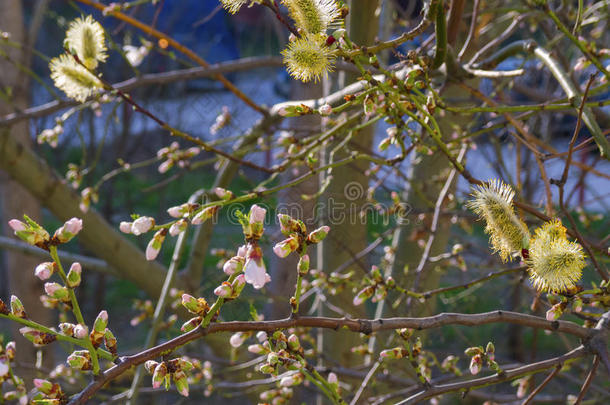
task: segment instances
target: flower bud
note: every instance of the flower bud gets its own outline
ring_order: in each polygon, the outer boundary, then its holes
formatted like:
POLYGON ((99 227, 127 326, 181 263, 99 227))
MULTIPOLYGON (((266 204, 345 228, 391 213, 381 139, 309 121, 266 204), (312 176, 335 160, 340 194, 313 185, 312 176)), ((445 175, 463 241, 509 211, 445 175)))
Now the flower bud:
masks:
POLYGON ((268 337, 267 333, 264 331, 259 331, 258 333, 257 331, 256 337, 259 342, 262 343, 265 341, 267 341, 268 337))
POLYGON ((23 336, 35 345, 45 345, 51 343, 56 340, 56 336, 48 333, 42 332, 30 327, 24 327, 18 330, 23 336))
POLYGON ((331 115, 333 110, 331 105, 327 104, 323 104, 325 105, 320 106, 318 110, 319 114, 323 116, 327 116, 331 115))
POLYGON ((59 328, 62 333, 63 334, 67 336, 74 336, 74 330, 76 326, 75 324, 69 323, 60 323, 59 326, 59 328))
POLYGON ((4 380, 4 377, 8 375, 10 370, 10 367, 7 356, 0 356, 0 379, 4 380))
POLYGON ((294 219, 290 216, 285 214, 278 214, 278 220, 280 224, 280 230, 284 235, 288 236, 292 233, 297 232, 301 232, 303 233, 307 231, 303 223, 294 219))
POLYGON ((108 324, 108 315, 106 310, 102 310, 98 315, 94 322, 94 331, 103 334, 108 324))
POLYGON ((486 354, 488 357, 490 361, 494 361, 495 357, 495 347, 493 343, 489 341, 486 347, 486 354))
POLYGON ((375 290, 373 286, 368 286, 363 289, 359 292, 357 294, 354 298, 353 301, 353 305, 357 306, 362 304, 363 303, 369 298, 372 296, 375 290))
POLYGON ((479 346, 475 347, 471 347, 466 349, 464 353, 468 356, 472 356, 471 357, 476 355, 483 354, 483 348, 479 346))
POLYGON ((159 253, 167 233, 167 229, 163 228, 157 231, 153 237, 149 242, 146 249, 146 259, 150 261, 155 260, 159 253))
POLYGON ((169 229, 169 234, 173 237, 174 237, 183 232, 187 229, 188 225, 188 222, 184 219, 180 219, 171 225, 169 229))
POLYGON ((154 227, 155 223, 154 218, 150 217, 143 216, 136 219, 132 224, 131 229, 131 233, 137 236, 148 232, 154 227))
POLYGON ((268 374, 272 374, 275 373, 276 369, 277 368, 272 365, 268 364, 264 364, 260 366, 259 371, 262 373, 268 374))
POLYGON ((133 223, 131 222, 122 221, 119 225, 119 230, 124 233, 129 234, 133 233, 132 232, 132 229, 133 223))
POLYGON ((27 243, 35 246, 49 242, 50 236, 46 230, 26 215, 24 215, 25 223, 15 219, 9 220, 8 225, 14 230, 15 235, 27 243))
POLYGON ((234 256, 226 262, 223 266, 223 272, 228 275, 231 275, 242 271, 244 263, 245 263, 245 258, 240 256, 234 256))
POLYGON ((183 324, 181 328, 181 331, 185 333, 189 332, 195 329, 200 325, 202 321, 202 316, 198 316, 193 318, 183 324))
POLYGON ((182 295, 182 305, 190 312, 199 315, 204 315, 210 308, 207 302, 204 298, 196 298, 186 293, 182 295))
POLYGON ((79 339, 83 339, 87 337, 89 333, 88 329, 86 325, 78 324, 73 329, 73 335, 74 337, 79 339))
POLYGON ((272 352, 268 354, 267 358, 267 362, 272 365, 274 365, 278 363, 279 359, 278 354, 274 352, 272 352))
POLYGON ((330 226, 323 226, 319 228, 310 233, 308 237, 308 241, 311 243, 318 243, 322 241, 327 235, 330 230, 330 226))
POLYGON ((310 265, 310 261, 309 257, 306 253, 305 255, 301 256, 297 265, 297 269, 299 274, 303 276, 307 274, 309 270, 310 265))
POLYGON ((35 276, 39 278, 40 280, 44 281, 50 278, 53 273, 54 273, 55 269, 54 262, 43 262, 36 267, 35 272, 35 276))
POLYGON ((41 379, 34 379, 33 382, 36 388, 42 393, 46 395, 50 395, 52 392, 54 384, 51 382, 47 380, 41 379))
POLYGON ((169 377, 167 367, 165 362, 160 362, 155 368, 152 379, 152 384, 153 388, 159 388, 164 382, 167 387, 169 381, 169 377))
POLYGON ((280 382, 280 386, 283 387, 287 387, 294 386, 300 384, 303 380, 303 376, 299 373, 294 373, 294 374, 281 378, 280 382))
POLYGON ((0 299, 0 314, 4 315, 8 315, 10 312, 5 303, 0 299))
POLYGON ((482 357, 480 354, 476 354, 478 355, 473 356, 471 360, 470 367, 470 371, 472 375, 476 375, 477 374, 481 371, 482 365, 482 357))
POLYGON ((233 198, 233 193, 230 191, 223 188, 217 187, 214 189, 214 193, 221 199, 226 200, 233 198))
POLYGON ((244 274, 241 274, 235 278, 231 285, 232 292, 231 297, 233 299, 238 298, 244 288, 246 283, 244 274))
POLYGON ((81 276, 82 268, 80 264, 81 263, 75 262, 71 265, 69 272, 67 276, 67 286, 71 288, 74 288, 80 285, 81 281, 81 276))
POLYGON ((155 369, 159 363, 157 361, 151 360, 149 360, 145 362, 144 366, 148 373, 152 375, 153 374, 155 369))
POLYGON ((69 298, 69 293, 67 288, 57 283, 53 282, 47 282, 44 286, 45 292, 51 297, 61 301, 68 300, 69 298))
POLYGON ((191 223, 194 225, 198 225, 203 223, 214 216, 219 209, 221 207, 217 206, 211 206, 205 208, 200 211, 192 218, 191 223))
POLYGON ((255 354, 261 354, 265 352, 265 348, 260 344, 252 344, 254 345, 249 345, 247 349, 248 351, 249 352, 255 354))
POLYGON ((546 319, 549 321, 554 321, 560 318, 563 313, 562 307, 562 303, 560 303, 553 305, 546 313, 546 319))
POLYGON ((380 354, 380 357, 384 359, 398 359, 402 358, 407 354, 405 349, 404 349, 400 347, 396 347, 392 349, 383 350, 380 354))
POLYGON ((300 342, 296 334, 291 334, 288 338, 287 340, 288 346, 290 349, 295 351, 299 350, 301 346, 300 343, 300 342))
POLYGON ((214 294, 222 298, 229 298, 233 293, 233 291, 230 283, 226 282, 224 282, 214 290, 214 294))
POLYGON ((244 342, 247 339, 248 335, 242 332, 237 332, 232 335, 229 342, 232 347, 237 348, 241 346, 244 342))
POLYGON ((184 371, 180 370, 173 374, 173 379, 177 390, 182 396, 187 397, 189 396, 189 389, 188 380, 186 375, 184 371))
POLYGON ((56 230, 54 237, 62 243, 67 243, 82 230, 82 220, 74 217, 69 220, 65 222, 63 226, 56 230))
POLYGON ((338 379, 337 375, 333 372, 330 372, 327 379, 328 383, 336 387, 338 386, 338 379))
POLYGON ((23 305, 17 296, 13 295, 11 297, 11 314, 19 318, 27 319, 27 315, 26 313, 23 305))
POLYGON ((284 258, 294 251, 299 248, 299 242, 297 236, 293 236, 280 242, 275 245, 273 249, 274 253, 280 258, 284 258))
POLYGON ((91 362, 90 353, 86 350, 82 350, 80 351, 74 351, 69 357, 68 355, 67 361, 70 366, 75 369, 83 370, 87 370, 91 369, 91 362))
POLYGON ((13 341, 9 341, 5 346, 5 352, 9 361, 11 361, 15 359, 16 353, 16 343, 13 341))
POLYGON ((104 333, 104 343, 109 352, 114 356, 118 355, 117 354, 117 340, 113 333, 107 327, 104 333))

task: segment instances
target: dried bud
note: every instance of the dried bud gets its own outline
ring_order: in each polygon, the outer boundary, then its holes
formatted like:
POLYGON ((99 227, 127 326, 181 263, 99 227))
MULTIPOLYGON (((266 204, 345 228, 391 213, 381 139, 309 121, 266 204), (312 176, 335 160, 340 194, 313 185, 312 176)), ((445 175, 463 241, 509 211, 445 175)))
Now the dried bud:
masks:
POLYGON ((45 345, 51 343, 56 340, 56 336, 54 335, 39 331, 33 328, 28 327, 24 327, 18 330, 23 336, 35 345, 45 345))
POLYGON ((0 314, 4 315, 8 315, 10 312, 5 303, 0 299, 0 314))
POLYGON ((27 319, 27 315, 26 313, 23 305, 17 296, 13 295, 11 297, 11 314, 19 318, 27 319))
POLYGON ((145 362, 144 366, 148 373, 152 375, 153 374, 155 369, 159 363, 157 361, 151 360, 149 360, 145 362))

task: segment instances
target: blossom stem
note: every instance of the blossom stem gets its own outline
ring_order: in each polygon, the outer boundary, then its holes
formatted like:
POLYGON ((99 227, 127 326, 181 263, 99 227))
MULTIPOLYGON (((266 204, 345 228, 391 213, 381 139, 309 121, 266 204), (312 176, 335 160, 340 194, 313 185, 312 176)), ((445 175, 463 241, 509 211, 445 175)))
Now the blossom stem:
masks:
MULTIPOLYGON (((94 376, 95 375, 99 374, 100 368, 97 351, 88 337, 79 340, 81 346, 84 346, 89 352, 91 357, 94 376)), ((73 288, 67 288, 72 306, 72 311, 78 323, 82 325, 86 325, 73 288)), ((49 251, 52 258, 57 265, 59 275, 66 286, 68 285, 67 277, 57 253, 57 246, 50 246, 49 251)))

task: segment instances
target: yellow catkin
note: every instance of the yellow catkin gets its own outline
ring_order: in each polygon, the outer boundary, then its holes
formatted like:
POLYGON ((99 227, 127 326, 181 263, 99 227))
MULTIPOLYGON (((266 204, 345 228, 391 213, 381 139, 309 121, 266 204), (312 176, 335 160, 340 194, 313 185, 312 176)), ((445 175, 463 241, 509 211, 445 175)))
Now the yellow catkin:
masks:
POLYGON ((332 23, 340 17, 340 11, 335 0, 283 0, 282 2, 288 9, 290 16, 295 22, 296 27, 302 30, 306 33, 316 34, 323 33, 327 30, 332 23))
POLYGON ((295 78, 304 82, 308 82, 312 80, 316 81, 333 70, 333 64, 335 57, 334 51, 327 46, 322 35, 309 34, 291 41, 286 49, 281 53, 284 57, 284 62, 287 67, 288 72, 295 78))
POLYGON ((494 250, 499 253, 503 261, 510 261, 515 253, 521 253, 522 248, 527 246, 529 239, 529 232, 526 226, 518 217, 513 210, 512 201, 514 196, 514 192, 511 187, 498 180, 492 180, 488 184, 481 186, 477 186, 472 193, 473 199, 467 203, 468 207, 485 220, 486 224, 485 232, 490 235, 490 241, 494 250))
POLYGON ((566 230, 557 218, 546 223, 536 230, 529 247, 529 257, 526 261, 534 287, 540 291, 559 293, 567 291, 575 287, 582 275, 582 270, 586 264, 582 246, 576 242, 572 242, 567 239, 566 230))
POLYGON ((54 80, 55 86, 65 92, 67 96, 81 102, 83 102, 98 89, 102 87, 101 82, 95 76, 82 66, 76 62, 71 55, 63 54, 58 57, 52 59, 49 65, 51 72, 51 78, 54 80))
POLYGON ((81 62, 89 69, 94 69, 98 66, 98 62, 103 62, 107 59, 104 30, 101 25, 90 16, 83 18, 78 18, 71 22, 67 31, 64 45, 67 49, 76 54, 81 62))

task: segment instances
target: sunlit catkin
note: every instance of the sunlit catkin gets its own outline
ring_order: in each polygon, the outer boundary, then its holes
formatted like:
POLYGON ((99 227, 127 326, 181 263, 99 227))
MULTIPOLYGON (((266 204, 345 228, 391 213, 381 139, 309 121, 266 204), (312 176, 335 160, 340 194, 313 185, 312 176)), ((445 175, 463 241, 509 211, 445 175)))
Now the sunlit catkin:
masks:
POLYGON ((316 34, 323 33, 329 28, 330 24, 340 17, 340 11, 335 0, 283 0, 282 2, 288 9, 290 15, 295 22, 296 27, 308 33, 316 34))
POLYGON ((220 0, 220 1, 223 6, 229 13, 233 14, 237 13, 242 6, 249 2, 249 0, 220 0))
POLYGON ((55 86, 65 92, 67 96, 81 102, 83 102, 98 89, 102 87, 100 80, 82 66, 76 62, 71 55, 63 54, 58 57, 52 59, 49 65, 51 72, 51 78, 54 80, 55 86))
POLYGON ((529 257, 526 261, 530 271, 530 275, 534 286, 540 291, 559 293, 567 291, 575 287, 582 275, 582 269, 586 266, 585 257, 581 244, 569 241, 566 236, 566 230, 559 220, 555 219, 546 223, 536 230, 529 247, 529 257))
POLYGON ((71 52, 77 55, 80 61, 89 69, 94 69, 98 66, 98 62, 104 62, 107 58, 104 34, 102 26, 90 16, 83 18, 78 18, 71 22, 67 31, 64 46, 71 52))
POLYGON ((510 261, 514 253, 521 253, 521 250, 527 246, 529 239, 529 232, 525 224, 518 218, 513 209, 512 202, 514 196, 514 192, 511 187, 497 180, 492 180, 485 185, 476 187, 472 193, 473 199, 466 205, 487 222, 485 232, 490 235, 490 241, 494 250, 499 253, 503 261, 510 261))
POLYGON ((306 82, 319 80, 322 76, 326 76, 328 72, 333 70, 333 64, 335 57, 334 51, 326 45, 323 35, 309 34, 302 37, 294 39, 282 53, 284 57, 284 62, 290 75, 299 80, 306 82))

